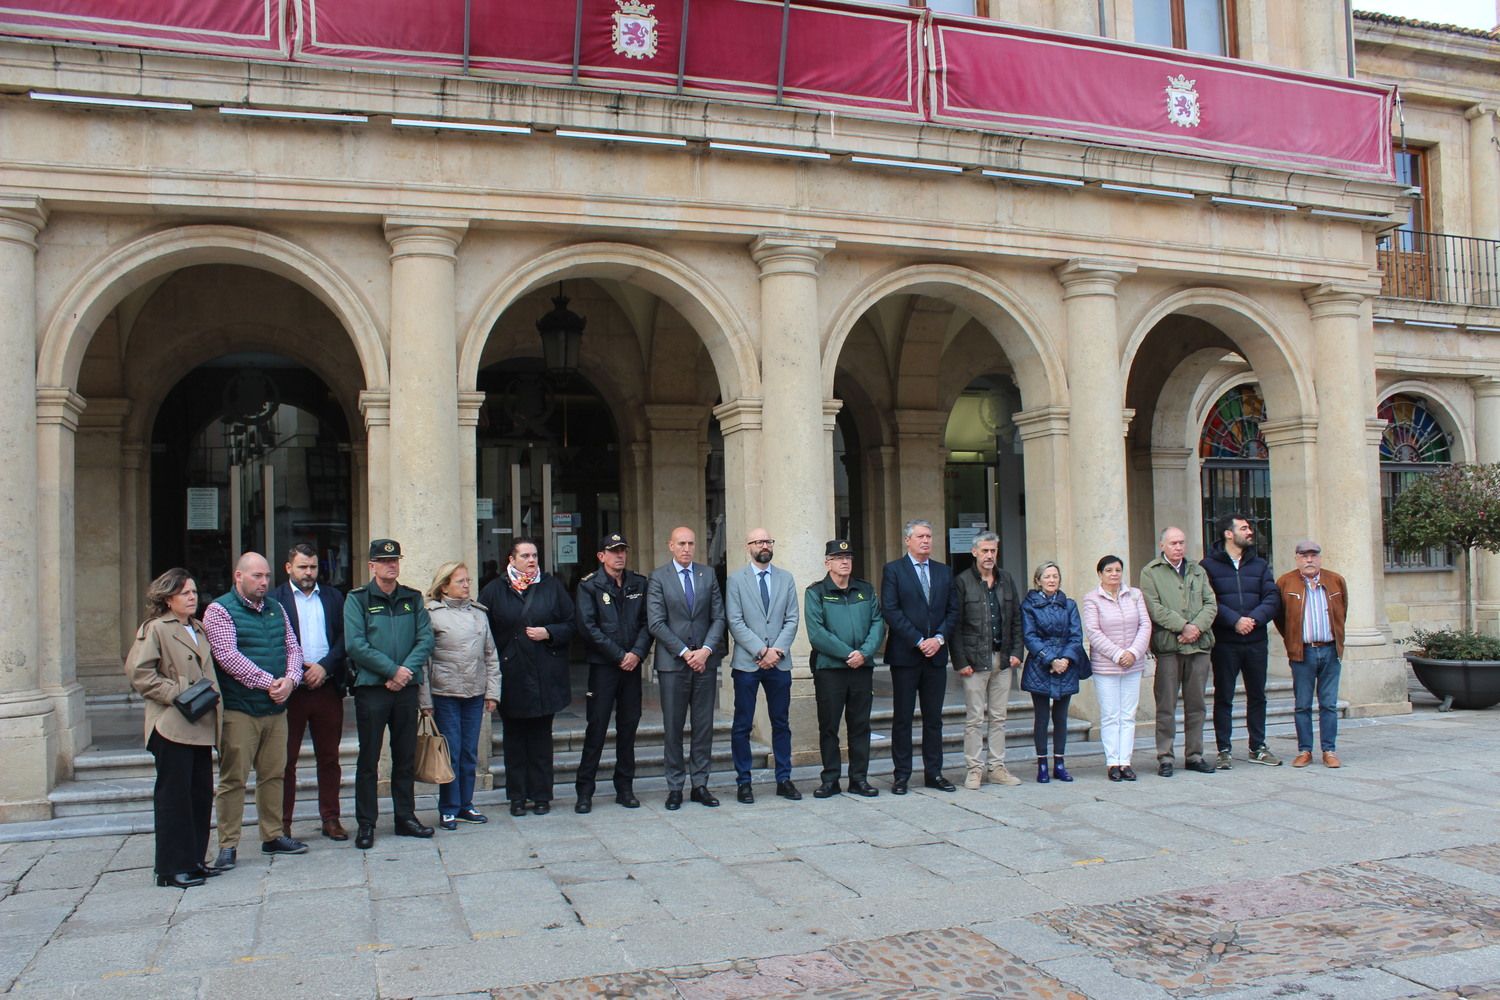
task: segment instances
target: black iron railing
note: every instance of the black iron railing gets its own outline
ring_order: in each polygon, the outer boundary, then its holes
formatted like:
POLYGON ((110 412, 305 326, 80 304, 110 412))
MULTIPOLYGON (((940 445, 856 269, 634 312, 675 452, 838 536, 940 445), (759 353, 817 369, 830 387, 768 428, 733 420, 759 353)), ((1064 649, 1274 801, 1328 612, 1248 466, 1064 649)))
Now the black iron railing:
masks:
POLYGON ((1500 241, 1419 231, 1398 230, 1380 238, 1377 244, 1377 258, 1383 273, 1381 295, 1450 304, 1500 306, 1500 241))

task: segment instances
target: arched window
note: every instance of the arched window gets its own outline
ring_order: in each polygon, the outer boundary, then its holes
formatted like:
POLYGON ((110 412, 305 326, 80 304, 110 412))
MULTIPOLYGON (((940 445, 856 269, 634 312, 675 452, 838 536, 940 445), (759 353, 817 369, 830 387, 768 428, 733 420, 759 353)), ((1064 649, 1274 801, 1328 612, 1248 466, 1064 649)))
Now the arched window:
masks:
MULTIPOLYGON (((1385 400, 1378 408, 1378 416, 1387 422, 1380 445, 1382 520, 1383 527, 1388 521, 1391 509, 1401 492, 1419 476, 1430 474, 1451 463, 1450 439, 1424 401, 1412 395, 1396 394, 1385 400)), ((1398 550, 1387 541, 1385 548, 1386 569, 1453 569, 1455 555, 1445 547, 1440 546, 1417 550, 1398 550)))
POLYGON ((1199 455, 1201 462, 1203 534, 1205 550, 1210 550, 1220 537, 1214 526, 1221 517, 1238 514, 1247 518, 1255 532, 1257 548, 1267 559, 1271 559, 1272 545, 1269 452, 1261 432, 1261 424, 1266 418, 1265 403, 1257 385, 1249 384, 1230 389, 1219 398, 1205 420, 1199 443, 1199 455))

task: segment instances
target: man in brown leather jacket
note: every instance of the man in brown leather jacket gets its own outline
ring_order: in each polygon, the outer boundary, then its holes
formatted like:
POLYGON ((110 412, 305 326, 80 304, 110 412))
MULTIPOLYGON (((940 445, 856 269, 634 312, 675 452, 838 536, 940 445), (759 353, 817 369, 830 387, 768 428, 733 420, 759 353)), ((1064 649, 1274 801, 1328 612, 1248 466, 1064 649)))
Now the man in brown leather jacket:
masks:
POLYGON ((1305 767, 1312 761, 1312 700, 1315 691, 1319 708, 1319 740, 1323 765, 1334 769, 1341 765, 1336 750, 1338 687, 1347 611, 1347 586, 1342 576, 1321 567, 1321 546, 1310 538, 1296 542, 1295 556, 1297 568, 1280 576, 1276 582, 1281 598, 1281 608, 1273 620, 1283 638, 1294 681, 1295 715, 1298 751, 1292 766, 1305 767))

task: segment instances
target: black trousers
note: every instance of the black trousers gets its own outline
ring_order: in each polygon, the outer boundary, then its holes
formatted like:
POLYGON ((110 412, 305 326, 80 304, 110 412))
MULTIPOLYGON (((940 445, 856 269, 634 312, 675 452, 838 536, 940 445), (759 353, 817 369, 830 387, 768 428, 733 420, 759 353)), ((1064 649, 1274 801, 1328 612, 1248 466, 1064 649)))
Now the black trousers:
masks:
POLYGON ((1032 692, 1033 714, 1034 744, 1038 758, 1046 757, 1047 753, 1049 720, 1051 725, 1053 752, 1054 756, 1062 758, 1065 754, 1068 714, 1071 695, 1052 700, 1045 694, 1032 692))
POLYGON ((209 839, 214 789, 211 747, 177 743, 154 731, 146 744, 155 759, 156 773, 153 800, 155 840, 155 873, 162 876, 194 872, 205 859, 209 839))
POLYGON ((635 737, 641 715, 642 697, 641 669, 625 671, 613 664, 590 663, 586 704, 587 729, 579 767, 576 776, 576 790, 580 797, 591 797, 595 792, 597 771, 612 714, 616 721, 616 761, 612 779, 617 793, 632 792, 635 769, 635 737))
POLYGON ((393 692, 381 685, 365 685, 354 688, 356 722, 359 743, 355 787, 356 820, 359 826, 374 826, 378 816, 378 770, 386 729, 390 732, 392 767, 390 783, 395 820, 416 820, 414 793, 414 775, 419 692, 416 683, 410 683, 399 692, 393 692))
POLYGON ((862 781, 867 779, 870 750, 870 719, 873 691, 873 672, 867 664, 859 669, 831 668, 814 670, 814 681, 819 730, 819 741, 822 765, 821 780, 826 783, 838 781, 841 771, 839 729, 841 717, 846 721, 849 761, 848 776, 851 781, 862 781))
POLYGON ((912 734, 914 710, 919 700, 922 714, 922 749, 925 777, 931 778, 940 775, 943 763, 943 730, 942 713, 947 682, 947 668, 924 664, 919 666, 891 666, 894 710, 891 732, 894 781, 908 780, 912 771, 912 734))
POLYGON ((1232 748, 1232 708, 1237 680, 1243 674, 1246 702, 1246 723, 1249 740, 1249 747, 1253 750, 1265 745, 1266 687, 1268 668, 1268 645, 1264 641, 1255 643, 1216 642, 1210 654, 1215 685, 1213 717, 1217 749, 1225 752, 1232 748))
POLYGON ((507 798, 512 801, 550 802, 553 795, 554 768, 553 755, 553 714, 529 718, 502 717, 503 735, 503 754, 506 771, 507 798))

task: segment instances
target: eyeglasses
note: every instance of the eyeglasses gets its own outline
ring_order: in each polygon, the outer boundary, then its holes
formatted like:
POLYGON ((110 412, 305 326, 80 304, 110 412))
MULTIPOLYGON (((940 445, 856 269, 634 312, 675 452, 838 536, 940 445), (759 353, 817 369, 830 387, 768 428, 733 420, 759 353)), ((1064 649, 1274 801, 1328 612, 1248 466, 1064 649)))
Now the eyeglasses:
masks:
POLYGON ((774 546, 775 542, 775 539, 757 539, 747 542, 747 545, 752 546, 774 546))

